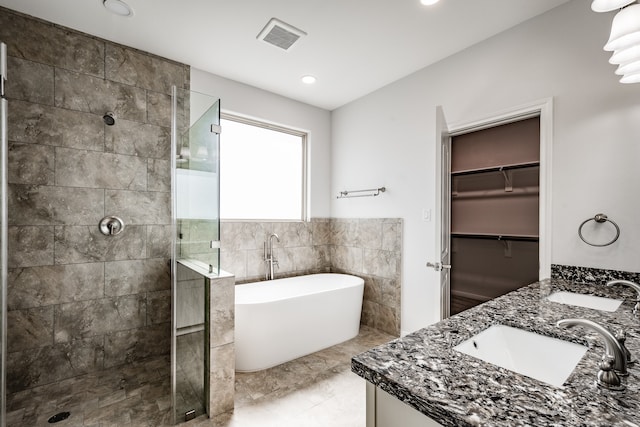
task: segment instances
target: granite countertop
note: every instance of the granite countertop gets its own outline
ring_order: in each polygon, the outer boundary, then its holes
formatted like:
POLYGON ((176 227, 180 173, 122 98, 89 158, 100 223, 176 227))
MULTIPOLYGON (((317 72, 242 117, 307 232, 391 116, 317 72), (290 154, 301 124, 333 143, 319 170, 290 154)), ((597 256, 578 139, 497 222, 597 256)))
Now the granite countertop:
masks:
POLYGON ((626 287, 616 286, 609 288, 599 285, 576 284, 560 279, 547 279, 525 287, 356 356, 352 360, 352 371, 444 426, 640 426, 640 362, 629 367, 630 375, 622 380, 628 388, 620 392, 604 390, 594 385, 598 366, 604 351, 604 342, 593 332, 583 327, 561 328, 555 326, 556 321, 565 318, 583 318, 598 322, 613 332, 621 328, 627 332, 626 345, 636 360, 640 355, 640 321, 631 314, 635 300, 635 291, 626 287), (556 387, 493 365, 454 350, 455 346, 494 324, 507 325, 589 346, 588 350, 562 387, 556 387), (550 302, 544 297, 559 290, 623 299, 622 305, 613 313, 550 302))

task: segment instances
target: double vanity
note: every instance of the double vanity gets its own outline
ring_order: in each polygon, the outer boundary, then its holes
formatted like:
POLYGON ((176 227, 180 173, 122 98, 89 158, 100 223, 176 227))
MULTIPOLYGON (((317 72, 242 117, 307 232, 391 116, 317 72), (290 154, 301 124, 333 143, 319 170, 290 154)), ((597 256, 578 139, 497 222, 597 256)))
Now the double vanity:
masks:
POLYGON ((640 355, 640 318, 632 314, 636 300, 636 291, 625 286, 578 284, 560 279, 549 279, 532 284, 354 357, 352 361, 352 371, 367 380, 367 427, 508 426, 613 426, 640 427, 640 362, 629 364, 627 377, 613 373, 621 364, 618 342, 612 335, 624 330, 627 339, 622 341, 635 361, 640 355), (602 358, 608 352, 612 357, 605 363, 602 358), (617 381, 619 386, 606 386, 617 381), (606 384, 596 385, 598 379, 606 384))

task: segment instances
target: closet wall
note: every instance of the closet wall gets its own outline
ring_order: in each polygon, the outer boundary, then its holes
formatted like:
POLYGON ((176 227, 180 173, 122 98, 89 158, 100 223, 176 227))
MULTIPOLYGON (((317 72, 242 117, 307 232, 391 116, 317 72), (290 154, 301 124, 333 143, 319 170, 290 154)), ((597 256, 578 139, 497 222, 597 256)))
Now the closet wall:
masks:
POLYGON ((539 268, 539 250, 538 246, 539 218, 540 124, 539 117, 534 117, 452 137, 451 148, 451 239, 452 257, 451 286, 451 315, 455 314, 537 280, 539 268))

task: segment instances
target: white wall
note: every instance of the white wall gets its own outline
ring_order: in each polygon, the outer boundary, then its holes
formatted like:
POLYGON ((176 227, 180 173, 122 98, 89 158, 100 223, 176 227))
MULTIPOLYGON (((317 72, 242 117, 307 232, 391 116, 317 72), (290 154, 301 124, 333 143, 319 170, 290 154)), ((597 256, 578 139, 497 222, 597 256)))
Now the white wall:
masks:
POLYGON ((585 0, 575 0, 568 3, 336 110, 332 114, 332 195, 343 189, 371 188, 383 185, 389 190, 380 197, 372 198, 332 200, 332 217, 401 217, 405 219, 403 264, 402 329, 410 332, 440 319, 437 273, 425 267, 425 261, 435 260, 435 223, 422 221, 422 209, 435 209, 435 107, 442 104, 449 123, 471 122, 507 109, 550 97, 554 99, 554 125, 552 155, 552 263, 640 272, 640 198, 637 191, 640 178, 640 85, 621 85, 613 74, 615 67, 607 63, 610 55, 603 51, 613 14, 595 14, 585 0), (604 248, 593 248, 581 242, 577 234, 578 224, 599 212, 605 212, 621 226, 622 233, 618 243, 604 248))
MULTIPOLYGON (((227 79, 197 69, 191 68, 191 90, 215 96, 220 98, 222 111, 308 132, 309 159, 309 181, 310 192, 309 213, 310 217, 330 217, 330 198, 331 171, 330 167, 331 151, 330 135, 331 131, 331 116, 329 111, 318 108, 293 100, 250 86, 227 79)), ((224 142, 224 129, 221 137, 224 142)))

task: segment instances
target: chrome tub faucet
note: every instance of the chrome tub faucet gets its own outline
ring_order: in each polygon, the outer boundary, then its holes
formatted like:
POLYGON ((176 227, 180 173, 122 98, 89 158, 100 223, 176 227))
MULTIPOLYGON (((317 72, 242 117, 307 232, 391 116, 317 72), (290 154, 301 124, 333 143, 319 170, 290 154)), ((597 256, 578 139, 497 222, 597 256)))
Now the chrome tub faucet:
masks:
POLYGON ((280 242, 279 236, 275 233, 273 233, 268 236, 267 241, 264 242, 264 246, 263 259, 266 264, 266 269, 265 280, 274 280, 274 265, 279 266, 278 261, 274 254, 273 249, 273 238, 280 242))

